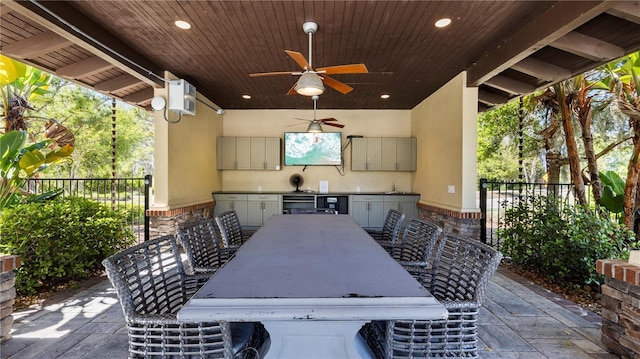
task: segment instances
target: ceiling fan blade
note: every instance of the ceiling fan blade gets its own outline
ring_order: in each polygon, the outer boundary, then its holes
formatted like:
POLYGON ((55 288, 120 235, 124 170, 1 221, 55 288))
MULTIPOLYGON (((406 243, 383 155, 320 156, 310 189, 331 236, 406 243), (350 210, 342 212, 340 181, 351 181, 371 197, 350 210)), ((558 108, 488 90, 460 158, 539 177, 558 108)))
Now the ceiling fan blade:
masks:
POLYGON ((297 52, 289 50, 285 50, 286 53, 297 63, 305 70, 311 71, 313 70, 311 66, 303 55, 299 52, 297 52))
POLYGON ((259 77, 277 75, 296 75, 292 72, 289 72, 284 71, 280 72, 273 72, 255 73, 249 74, 250 77, 259 77))
POLYGON ((319 72, 324 71, 328 74, 341 74, 364 73, 368 73, 367 67, 363 64, 348 64, 346 65, 341 65, 325 67, 319 68, 315 70, 319 72))
POLYGON ((328 123, 324 122, 321 124, 331 126, 339 128, 344 128, 345 126, 341 124, 328 123))
POLYGON ((305 119, 301 118, 293 118, 293 119, 305 121, 312 122, 312 120, 305 119))
POLYGON ((323 79, 324 84, 334 89, 343 94, 347 94, 353 90, 353 88, 341 82, 329 77, 324 75, 320 75, 323 79))
POLYGON ((287 95, 295 95, 299 94, 295 91, 295 88, 297 84, 297 82, 293 84, 293 85, 287 93, 287 95))
POLYGON ((318 121, 322 122, 329 121, 338 121, 337 119, 333 118, 327 118, 323 119, 319 119, 318 121))

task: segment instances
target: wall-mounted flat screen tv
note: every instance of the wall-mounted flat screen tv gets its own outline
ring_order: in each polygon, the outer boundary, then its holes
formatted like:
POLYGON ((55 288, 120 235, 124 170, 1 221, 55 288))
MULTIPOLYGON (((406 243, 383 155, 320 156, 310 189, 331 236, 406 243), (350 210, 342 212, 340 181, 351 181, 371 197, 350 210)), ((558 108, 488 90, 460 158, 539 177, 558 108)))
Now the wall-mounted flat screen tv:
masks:
POLYGON ((341 142, 341 132, 323 132, 319 133, 299 132, 286 132, 284 136, 285 159, 283 164, 288 165, 301 165, 305 166, 312 165, 342 165, 341 142))

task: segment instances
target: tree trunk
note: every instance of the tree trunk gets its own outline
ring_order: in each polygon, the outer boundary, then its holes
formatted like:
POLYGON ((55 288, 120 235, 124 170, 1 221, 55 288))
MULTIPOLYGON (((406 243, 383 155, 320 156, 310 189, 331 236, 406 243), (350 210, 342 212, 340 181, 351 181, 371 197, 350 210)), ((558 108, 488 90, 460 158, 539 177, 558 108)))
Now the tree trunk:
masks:
POLYGON ((5 114, 5 133, 14 130, 20 131, 22 130, 27 131, 27 125, 24 116, 25 111, 30 108, 26 100, 18 96, 14 96, 9 102, 8 109, 5 114))
POLYGON ((623 218, 624 225, 629 229, 634 230, 635 215, 636 209, 636 201, 638 182, 640 179, 639 175, 640 173, 640 118, 636 119, 632 116, 630 116, 630 123, 634 131, 634 136, 633 141, 634 145, 633 152, 628 164, 628 171, 625 184, 623 208, 624 217, 623 218))
POLYGON ((587 161, 587 169, 589 173, 589 181, 591 186, 594 202, 597 203, 602 195, 602 185, 600 180, 596 154, 593 145, 593 137, 591 129, 592 118, 591 99, 587 94, 587 91, 591 88, 587 87, 586 78, 582 77, 581 85, 576 103, 577 107, 577 114, 581 127, 583 144, 587 161))
POLYGON ((560 120, 561 120, 565 136, 565 138, 572 182, 574 186, 575 195, 577 200, 580 205, 586 205, 586 199, 584 182, 580 170, 580 160, 575 135, 573 130, 571 112, 570 108, 564 93, 560 86, 556 85, 561 114, 560 120))

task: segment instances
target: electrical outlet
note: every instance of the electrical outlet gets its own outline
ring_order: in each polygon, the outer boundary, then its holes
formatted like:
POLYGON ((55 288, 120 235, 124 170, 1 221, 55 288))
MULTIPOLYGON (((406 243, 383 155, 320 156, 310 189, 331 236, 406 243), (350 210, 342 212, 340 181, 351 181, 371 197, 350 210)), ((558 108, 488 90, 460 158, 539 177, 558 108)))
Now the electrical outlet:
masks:
POLYGON ((455 186, 453 185, 448 185, 448 193, 452 194, 455 193, 455 186))

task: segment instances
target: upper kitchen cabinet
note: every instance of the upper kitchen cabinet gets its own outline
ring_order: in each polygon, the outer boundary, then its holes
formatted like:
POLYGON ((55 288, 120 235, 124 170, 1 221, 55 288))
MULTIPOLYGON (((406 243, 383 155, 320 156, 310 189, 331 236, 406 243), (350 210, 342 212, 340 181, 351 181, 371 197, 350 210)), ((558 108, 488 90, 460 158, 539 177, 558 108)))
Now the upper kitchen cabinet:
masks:
POLYGON ((351 150, 352 152, 352 161, 351 170, 356 171, 416 171, 417 145, 417 141, 415 137, 400 137, 398 138, 353 138, 351 150))
POLYGON ((281 144, 281 139, 277 137, 273 138, 255 137, 217 137, 217 168, 221 170, 280 170, 281 144))
POLYGON ((251 139, 251 170, 280 170, 281 168, 280 164, 281 152, 281 139, 276 137, 267 138, 255 137, 251 139))

